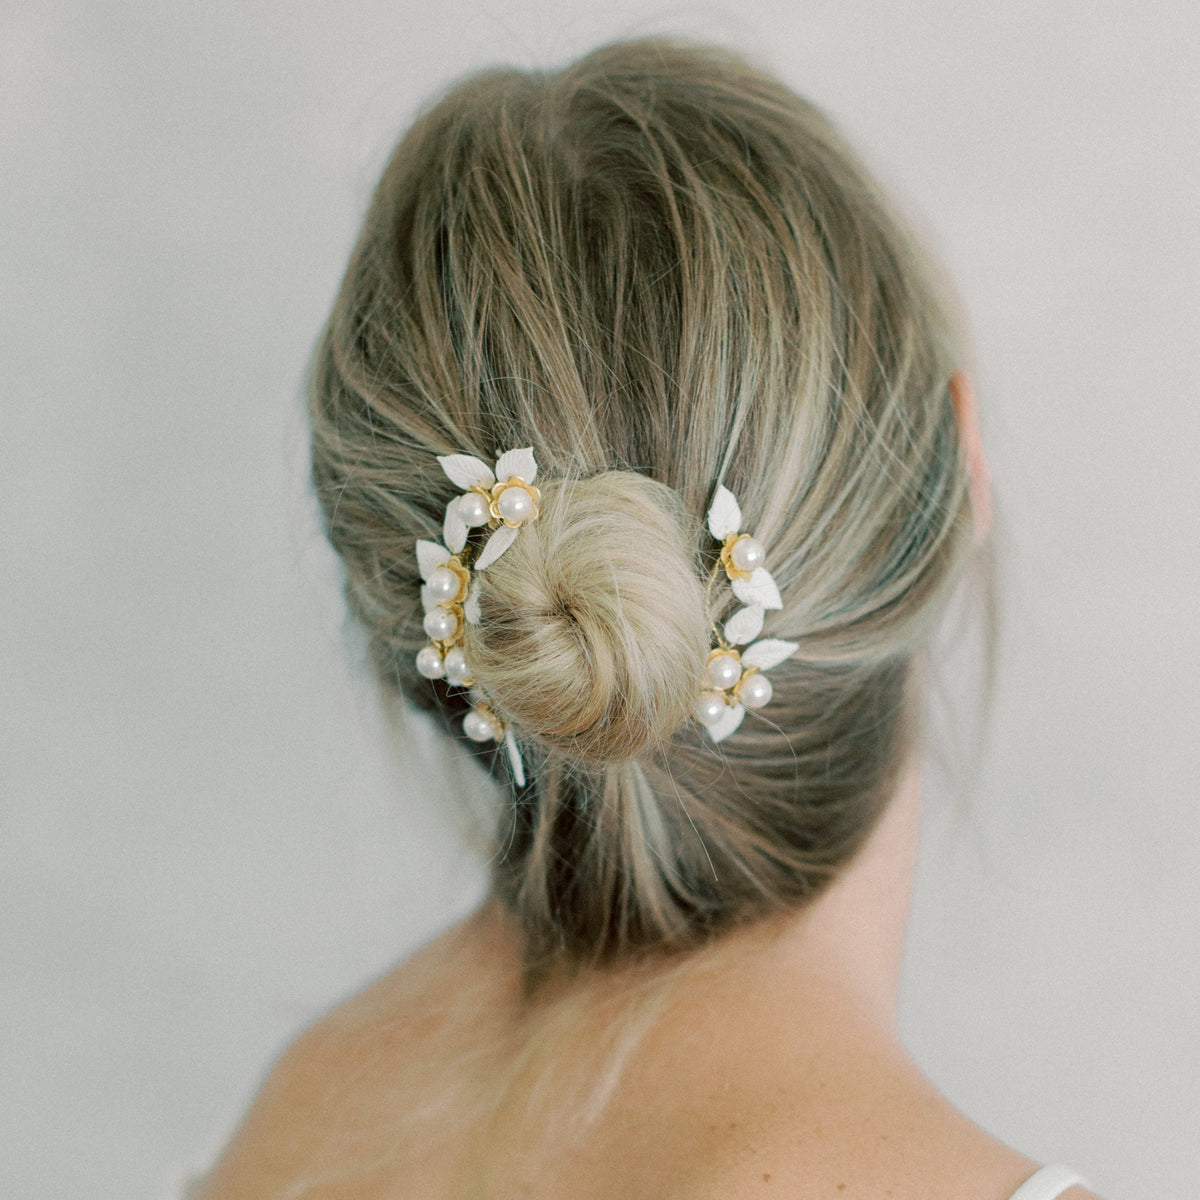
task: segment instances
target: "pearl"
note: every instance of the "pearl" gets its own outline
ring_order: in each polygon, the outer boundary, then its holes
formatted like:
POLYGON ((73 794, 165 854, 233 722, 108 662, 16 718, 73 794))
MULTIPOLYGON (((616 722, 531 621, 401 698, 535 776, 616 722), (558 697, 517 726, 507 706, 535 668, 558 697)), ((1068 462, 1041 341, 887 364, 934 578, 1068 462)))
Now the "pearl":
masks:
POLYGON ((468 527, 476 527, 486 524, 490 518, 487 499, 480 493, 471 491, 461 495, 458 499, 457 506, 459 515, 468 527))
POLYGON ((701 693, 696 705, 695 711, 696 719, 705 726, 711 726, 717 723, 729 708, 721 692, 706 691, 701 693))
POLYGON ((416 664, 418 672, 427 679, 434 679, 441 678, 445 672, 442 658, 434 646, 426 646, 416 654, 416 664))
POLYGON ((531 515, 533 508, 533 499, 531 495, 525 488, 515 485, 502 490, 496 502, 498 512, 504 520, 513 524, 518 524, 526 520, 531 515))
POLYGON ((473 708, 466 713, 463 719, 463 729, 467 736, 473 741, 482 743, 496 738, 496 724, 494 718, 486 712, 473 708))
POLYGON ((466 662, 463 650, 458 647, 453 647, 446 655, 444 661, 445 676, 449 683, 458 686, 465 686, 471 679, 471 672, 466 662))
POLYGON ((430 610, 424 617, 423 626, 426 633, 432 641, 445 641, 453 637, 458 632, 459 622, 457 614, 444 607, 438 606, 430 610))
POLYGON ((732 563, 738 570, 749 573, 762 566, 765 560, 765 552, 763 546, 759 542, 749 535, 742 535, 734 543, 730 552, 730 559, 732 563))
POLYGON ((433 571, 426 583, 427 594, 436 602, 451 602, 457 599, 461 588, 461 579, 454 571, 447 567, 441 566, 433 571))
POLYGON ((760 672, 756 671, 745 676, 738 690, 738 697, 747 708, 761 708, 771 700, 773 693, 773 687, 770 680, 760 672))
POLYGON ((736 655, 725 652, 712 655, 707 664, 706 672, 708 682, 715 688, 722 691, 733 687, 741 677, 742 669, 740 661, 736 655))

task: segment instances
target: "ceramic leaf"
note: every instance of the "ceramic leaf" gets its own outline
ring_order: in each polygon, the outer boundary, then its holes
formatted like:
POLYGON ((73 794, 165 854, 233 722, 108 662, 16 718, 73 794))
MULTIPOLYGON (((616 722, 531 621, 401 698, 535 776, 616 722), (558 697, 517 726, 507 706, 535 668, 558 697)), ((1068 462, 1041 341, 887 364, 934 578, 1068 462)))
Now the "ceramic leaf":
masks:
POLYGON ((764 620, 764 610, 761 605, 751 605, 740 609, 726 622, 724 629, 724 639, 732 645, 743 645, 752 641, 761 633, 764 620))
POLYGON ((791 656, 799 647, 797 643, 778 639, 765 639, 749 646, 740 653, 743 665, 756 667, 760 670, 767 670, 781 663, 791 656))
POLYGON ((495 473, 498 480, 504 481, 513 476, 519 477, 527 483, 533 483, 537 472, 537 468, 532 447, 508 450, 497 460, 495 473))
POLYGON ((475 486, 491 487, 495 482, 495 478, 490 468, 483 462, 473 456, 462 454, 453 454, 446 456, 438 456, 437 460, 450 480, 466 491, 475 486))
POLYGON ((742 515, 737 500, 729 490, 722 485, 717 488, 708 513, 708 527, 713 537, 722 542, 729 534, 739 532, 742 520, 742 515))
POLYGON ((502 525, 496 529, 488 540, 475 564, 476 571, 485 569, 497 560, 514 542, 519 532, 518 527, 502 525))

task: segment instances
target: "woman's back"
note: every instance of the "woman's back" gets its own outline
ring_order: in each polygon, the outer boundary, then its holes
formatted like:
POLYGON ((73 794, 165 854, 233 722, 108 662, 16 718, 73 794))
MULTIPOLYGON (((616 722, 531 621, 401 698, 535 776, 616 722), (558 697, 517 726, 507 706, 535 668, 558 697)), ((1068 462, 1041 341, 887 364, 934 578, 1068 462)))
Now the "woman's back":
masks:
POLYGON ((317 1200, 373 1200, 400 1196, 434 1200, 507 1200, 521 1196, 574 1200, 644 1197, 666 1200, 848 1197, 882 1200, 1006 1200, 1036 1167, 961 1117, 920 1075, 895 1039, 893 1016, 897 928, 893 912, 909 812, 897 804, 853 868, 799 918, 790 915, 729 936, 717 952, 693 957, 674 978, 630 969, 530 1005, 524 998, 520 938, 502 910, 487 907, 310 1028, 277 1065, 241 1133, 196 1200, 302 1196, 317 1200), (846 926, 874 918, 878 934, 872 952, 845 955, 846 926))

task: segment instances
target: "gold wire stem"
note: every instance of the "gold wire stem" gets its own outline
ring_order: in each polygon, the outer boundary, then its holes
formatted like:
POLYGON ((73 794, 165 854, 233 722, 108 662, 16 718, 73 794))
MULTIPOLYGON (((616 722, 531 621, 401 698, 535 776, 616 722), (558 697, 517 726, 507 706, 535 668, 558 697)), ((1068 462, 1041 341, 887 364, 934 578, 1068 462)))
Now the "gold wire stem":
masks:
MULTIPOLYGON (((711 611, 712 605, 712 593, 714 586, 725 572, 722 561, 718 559, 711 570, 705 592, 706 610, 711 611)), ((728 651, 732 648, 724 638, 720 624, 710 617, 710 629, 719 649, 728 651)))

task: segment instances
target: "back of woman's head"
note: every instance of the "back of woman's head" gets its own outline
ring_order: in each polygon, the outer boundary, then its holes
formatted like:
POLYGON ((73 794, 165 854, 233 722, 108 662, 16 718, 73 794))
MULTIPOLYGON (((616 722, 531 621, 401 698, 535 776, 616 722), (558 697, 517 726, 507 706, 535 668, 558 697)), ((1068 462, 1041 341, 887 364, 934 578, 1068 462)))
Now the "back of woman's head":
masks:
POLYGON ((727 52, 650 41, 602 48, 559 72, 489 71, 455 87, 404 136, 384 172, 311 372, 314 477, 331 540, 345 561, 347 594, 381 675, 461 738, 467 694, 419 675, 414 659, 425 643, 415 540, 438 538, 453 487, 435 457, 460 452, 490 461, 508 447, 535 448, 542 512, 479 579, 480 623, 467 627, 463 648, 482 693, 519 742, 528 778, 517 787, 503 753, 482 751, 510 795, 495 823, 494 888, 522 924, 530 965, 615 962, 645 950, 681 948, 810 896, 855 853, 890 794, 915 736, 911 662, 933 627, 972 543, 968 488, 948 383, 960 351, 922 261, 862 169, 819 111, 727 52), (703 520, 718 484, 731 489, 780 589, 783 607, 768 613, 765 634, 800 648, 771 672, 774 697, 718 745, 692 716, 711 635, 736 605, 726 589, 705 590, 716 548, 703 520))

